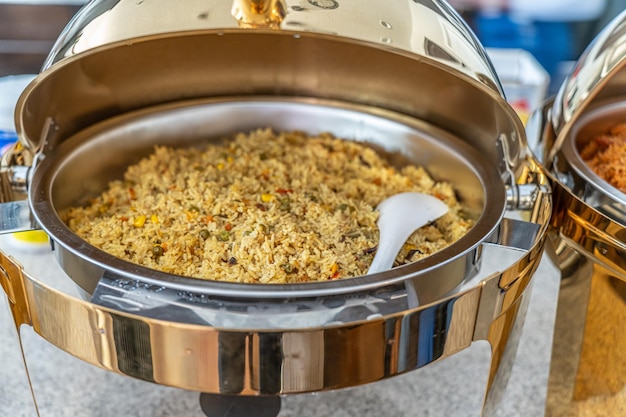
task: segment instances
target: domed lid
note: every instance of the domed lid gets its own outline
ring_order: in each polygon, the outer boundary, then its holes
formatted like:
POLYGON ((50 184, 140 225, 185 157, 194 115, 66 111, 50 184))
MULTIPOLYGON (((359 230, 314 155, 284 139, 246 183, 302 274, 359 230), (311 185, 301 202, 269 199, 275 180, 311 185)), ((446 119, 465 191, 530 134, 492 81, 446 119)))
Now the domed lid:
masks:
POLYGON ((65 59, 103 45, 160 34, 188 31, 224 30, 241 28, 274 30, 325 34, 369 42, 393 49, 403 50, 437 60, 501 91, 495 72, 483 48, 458 14, 446 2, 435 0, 361 2, 357 0, 243 0, 222 1, 185 0, 173 2, 166 0, 138 1, 130 0, 94 0, 81 9, 59 37, 43 68, 45 69, 65 59))
POLYGON ((487 53, 462 19, 446 2, 438 0, 403 0, 368 2, 357 0, 243 0, 223 1, 186 0, 176 1, 94 0, 82 8, 59 37, 40 74, 21 96, 16 115, 18 134, 27 147, 39 150, 42 146, 52 146, 92 124, 131 111, 172 102, 211 97, 270 96, 321 98, 391 110, 420 119, 461 137, 485 154, 500 170, 504 179, 513 178, 526 155, 525 130, 516 113, 505 100, 503 90, 487 53))

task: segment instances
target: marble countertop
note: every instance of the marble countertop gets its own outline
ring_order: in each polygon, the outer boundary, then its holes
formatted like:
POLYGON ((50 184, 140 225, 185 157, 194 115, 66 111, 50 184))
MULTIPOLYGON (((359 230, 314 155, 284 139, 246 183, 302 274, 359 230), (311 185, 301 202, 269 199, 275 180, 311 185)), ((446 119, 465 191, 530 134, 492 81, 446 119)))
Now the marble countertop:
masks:
MULTIPOLYGON (((475 343, 469 348, 441 361, 415 371, 380 382, 358 387, 323 393, 288 396, 283 398, 279 417, 304 416, 362 417, 375 416, 433 416, 464 417, 480 416, 490 354, 487 343, 475 343)), ((30 327, 23 326, 20 333, 27 365, 41 417, 106 417, 115 416, 156 417, 203 417, 198 393, 156 385, 109 372, 85 363, 55 348, 36 334, 30 327)), ((533 281, 533 289, 515 363, 497 415, 502 417, 543 416, 544 412, 558 285, 558 279, 553 265, 545 258, 540 265, 533 281)), ((0 368, 0 414, 15 417, 37 416, 26 375, 20 348, 4 294, 0 292, 0 354, 3 364, 0 368)), ((9 235, 0 236, 0 249, 14 255, 33 276, 65 276, 49 250, 35 253, 27 252, 10 244, 9 235)))

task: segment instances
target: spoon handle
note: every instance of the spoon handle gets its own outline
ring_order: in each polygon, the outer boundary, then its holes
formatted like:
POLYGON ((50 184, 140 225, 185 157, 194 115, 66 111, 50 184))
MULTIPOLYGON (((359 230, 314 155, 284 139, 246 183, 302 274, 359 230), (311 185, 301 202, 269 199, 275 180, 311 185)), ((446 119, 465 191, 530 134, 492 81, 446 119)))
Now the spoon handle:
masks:
POLYGON ((380 272, 391 269, 394 261, 406 241, 414 231, 409 231, 409 233, 400 234, 396 231, 389 229, 381 230, 378 248, 368 271, 368 274, 380 272))
POLYGON ((447 205, 440 200, 430 195, 414 192, 406 192, 393 195, 382 202, 377 207, 380 213, 377 224, 380 232, 378 248, 368 272, 370 274, 391 269, 394 261, 406 241, 415 231, 442 216, 448 211, 447 205))

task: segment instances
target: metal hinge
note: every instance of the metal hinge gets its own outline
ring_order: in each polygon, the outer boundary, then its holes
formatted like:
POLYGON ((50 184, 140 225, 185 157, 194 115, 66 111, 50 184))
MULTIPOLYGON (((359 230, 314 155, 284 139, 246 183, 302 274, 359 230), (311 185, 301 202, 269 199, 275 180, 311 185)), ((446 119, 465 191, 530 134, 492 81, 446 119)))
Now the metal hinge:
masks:
POLYGON ((25 289, 23 267, 12 257, 7 255, 0 249, 0 283, 6 294, 9 302, 11 311, 17 328, 24 324, 32 325, 32 322, 25 289))
POLYGON ((509 209, 522 210, 532 210, 534 207, 540 195, 550 194, 550 190, 545 186, 532 183, 527 184, 516 184, 507 186, 506 190, 507 194, 507 206, 509 209))

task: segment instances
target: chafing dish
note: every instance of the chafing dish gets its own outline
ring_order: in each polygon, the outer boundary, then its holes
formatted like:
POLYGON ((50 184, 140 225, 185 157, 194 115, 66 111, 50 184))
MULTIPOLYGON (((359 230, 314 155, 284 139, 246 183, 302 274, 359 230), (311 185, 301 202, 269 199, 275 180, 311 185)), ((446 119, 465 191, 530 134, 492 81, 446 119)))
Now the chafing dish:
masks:
POLYGON ((483 414, 492 415, 511 364, 528 297, 528 287, 542 254, 551 207, 551 192, 542 170, 528 151, 523 124, 506 101, 497 77, 483 48, 457 14, 444 2, 431 0, 364 3, 355 1, 282 1, 278 0, 113 2, 95 0, 83 8, 60 36, 40 75, 28 86, 17 104, 16 119, 20 143, 4 160, 5 189, 3 211, 6 232, 40 227, 50 235, 59 263, 85 296, 73 297, 28 274, 15 259, 2 254, 0 279, 9 299, 16 325, 29 325, 45 339, 81 360, 128 376, 211 395, 274 401, 275 396, 335 389, 373 382, 420 368, 461 351, 476 341, 486 340, 493 349, 483 414), (315 284, 253 285, 214 282, 165 274, 116 259, 79 239, 59 220, 58 211, 85 195, 93 194, 156 143, 184 145, 204 138, 262 126, 315 132, 328 131, 340 137, 371 143, 402 159, 425 166, 435 178, 453 181, 461 198, 478 220, 473 230, 448 249, 412 264, 373 275, 315 284), (484 251, 499 262, 493 270, 480 269, 484 251))

